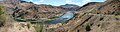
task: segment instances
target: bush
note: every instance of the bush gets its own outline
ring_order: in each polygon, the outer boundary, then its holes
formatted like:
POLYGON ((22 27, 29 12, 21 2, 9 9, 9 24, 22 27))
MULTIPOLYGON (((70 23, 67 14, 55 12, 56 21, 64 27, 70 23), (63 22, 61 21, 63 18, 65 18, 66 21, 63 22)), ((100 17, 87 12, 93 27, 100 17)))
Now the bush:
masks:
POLYGON ((9 25, 12 20, 8 14, 6 14, 6 11, 4 7, 2 6, 0 6, 0 27, 2 23, 2 25, 4 25, 6 24, 7 25, 8 23, 9 25))
POLYGON ((4 24, 6 20, 6 16, 4 12, 5 11, 3 7, 1 5, 0 8, 0 27, 4 25, 2 24, 4 24))
POLYGON ((120 11, 119 10, 114 13, 116 15, 120 15, 120 11))
POLYGON ((117 9, 114 14, 116 15, 120 15, 120 4, 118 7, 118 11, 117 9))
POLYGON ((4 14, 4 9, 1 5, 0 7, 0 15, 3 14, 4 14))
POLYGON ((0 7, 0 20, 5 20, 5 16, 4 9, 1 5, 0 7))

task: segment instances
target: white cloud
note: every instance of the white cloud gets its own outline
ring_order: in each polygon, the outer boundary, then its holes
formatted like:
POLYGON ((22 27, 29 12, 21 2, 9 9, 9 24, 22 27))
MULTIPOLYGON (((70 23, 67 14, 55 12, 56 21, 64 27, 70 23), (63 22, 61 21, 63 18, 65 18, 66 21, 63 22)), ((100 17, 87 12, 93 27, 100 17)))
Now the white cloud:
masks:
POLYGON ((39 2, 44 2, 44 0, 40 0, 39 2))
POLYGON ((36 4, 41 4, 39 3, 44 2, 44 0, 29 0, 32 2, 36 4), (34 2, 35 1, 37 2, 34 2))
POLYGON ((41 4, 38 2, 33 2, 36 4, 41 4))
POLYGON ((89 2, 93 2, 90 0, 82 0, 82 5, 83 5, 89 2))
POLYGON ((73 2, 73 0, 66 0, 66 4, 75 4, 81 6, 89 2, 91 2, 91 0, 81 0, 81 3, 80 1, 78 2, 73 2))
POLYGON ((82 3, 78 2, 74 2, 71 0, 66 0, 66 4, 73 4, 80 5, 82 3))
POLYGON ((33 0, 29 0, 32 2, 33 2, 33 0))
POLYGON ((32 2, 36 1, 39 2, 43 2, 45 0, 29 0, 32 2))

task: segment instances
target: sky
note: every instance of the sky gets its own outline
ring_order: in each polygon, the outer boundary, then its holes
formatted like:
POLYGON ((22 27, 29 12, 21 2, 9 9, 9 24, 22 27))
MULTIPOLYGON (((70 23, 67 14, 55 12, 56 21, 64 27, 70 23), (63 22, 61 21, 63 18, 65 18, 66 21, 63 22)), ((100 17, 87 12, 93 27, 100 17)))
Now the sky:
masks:
POLYGON ((57 6, 68 4, 73 4, 77 5, 82 6, 87 3, 90 2, 104 2, 106 0, 25 0, 23 1, 32 2, 36 4, 44 4, 57 6))
POLYGON ((0 0, 0 1, 4 1, 2 0, 0 0))

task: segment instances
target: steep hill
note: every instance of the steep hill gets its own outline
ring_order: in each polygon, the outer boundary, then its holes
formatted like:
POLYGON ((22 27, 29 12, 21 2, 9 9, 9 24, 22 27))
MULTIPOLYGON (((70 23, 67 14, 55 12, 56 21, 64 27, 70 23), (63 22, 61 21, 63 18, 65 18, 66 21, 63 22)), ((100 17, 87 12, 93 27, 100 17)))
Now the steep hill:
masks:
MULTIPOLYGON (((19 32, 17 31, 22 32, 120 32, 120 0, 108 0, 104 2, 90 2, 81 7, 77 8, 72 8, 74 7, 70 8, 70 10, 71 9, 75 12, 75 16, 67 22, 60 23, 56 24, 41 24, 38 22, 38 23, 33 24, 33 23, 28 21, 22 22, 15 21, 16 18, 21 20, 25 20, 26 19, 19 19, 22 18, 33 19, 43 18, 44 19, 49 21, 52 19, 47 19, 45 18, 50 18, 54 17, 53 18, 57 16, 59 17, 59 16, 64 14, 65 12, 69 11, 69 8, 60 7, 62 6, 57 6, 47 5, 43 4, 37 5, 31 2, 29 2, 18 0, 3 0, 5 1, 1 2, 0 3, 5 9, 6 10, 2 10, 0 6, 0 32, 19 32)), ((73 5, 69 5, 71 6, 75 6, 73 5)), ((43 21, 42 20, 41 19, 39 20, 37 20, 40 21, 40 20, 43 21)), ((75 7, 77 7, 76 4, 75 7)), ((66 7, 67 5, 64 6, 66 7)), ((68 6, 68 7, 70 6, 68 5, 68 6)), ((43 23, 45 22, 43 22, 41 22, 43 23)))
POLYGON ((8 7, 9 11, 8 13, 12 15, 14 16, 12 17, 19 17, 32 18, 48 18, 52 17, 56 15, 62 14, 62 13, 66 12, 64 8, 57 6, 48 5, 42 4, 38 5, 31 3, 33 2, 28 2, 20 0, 6 0, 3 2, 3 6, 8 7))
POLYGON ((119 9, 120 3, 120 1, 118 0, 110 0, 112 1, 100 2, 91 2, 85 5, 78 10, 80 12, 76 12, 76 16, 66 24, 60 26, 56 28, 54 28, 48 29, 48 32, 50 31, 55 32, 59 32, 57 31, 62 32, 119 32, 120 26, 119 28, 120 24, 119 26, 120 21, 119 23, 120 19, 120 15, 119 17, 120 14, 119 13, 120 9, 119 11, 120 7, 119 9))

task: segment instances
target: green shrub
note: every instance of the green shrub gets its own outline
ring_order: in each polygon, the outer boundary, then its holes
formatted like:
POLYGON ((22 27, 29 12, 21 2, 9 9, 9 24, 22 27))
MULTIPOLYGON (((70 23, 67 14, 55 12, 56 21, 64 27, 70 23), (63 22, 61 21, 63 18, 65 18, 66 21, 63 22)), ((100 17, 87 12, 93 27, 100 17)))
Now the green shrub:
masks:
POLYGON ((7 24, 5 25, 10 24, 10 22, 14 21, 12 20, 14 19, 10 18, 10 17, 7 13, 6 15, 6 11, 4 7, 2 6, 0 6, 0 23, 7 24))
POLYGON ((43 28, 43 24, 35 24, 38 26, 35 26, 35 30, 38 32, 42 32, 43 28))
POLYGON ((1 5, 0 8, 0 19, 1 21, 5 21, 6 17, 4 16, 6 16, 4 12, 5 11, 3 7, 1 5))
POLYGON ((0 27, 4 25, 4 24, 7 19, 6 14, 3 12, 5 11, 3 7, 1 5, 0 7, 0 27))
POLYGON ((4 9, 1 5, 0 7, 0 15, 3 14, 4 14, 4 9))
POLYGON ((120 10, 119 10, 114 13, 116 15, 120 15, 120 10))

